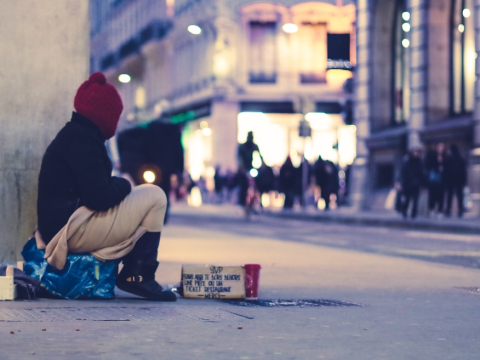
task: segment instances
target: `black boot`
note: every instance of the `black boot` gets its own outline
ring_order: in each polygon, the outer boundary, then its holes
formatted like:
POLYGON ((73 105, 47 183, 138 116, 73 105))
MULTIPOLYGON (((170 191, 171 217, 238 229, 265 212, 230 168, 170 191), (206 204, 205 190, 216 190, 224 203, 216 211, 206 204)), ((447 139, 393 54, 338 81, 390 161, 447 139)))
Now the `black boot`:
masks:
POLYGON ((147 233, 140 238, 132 251, 123 260, 124 266, 118 276, 116 284, 119 289, 151 300, 160 301, 176 301, 176 296, 173 292, 164 290, 155 280, 155 272, 159 264, 156 259, 158 251, 158 247, 160 239, 160 233, 147 233))

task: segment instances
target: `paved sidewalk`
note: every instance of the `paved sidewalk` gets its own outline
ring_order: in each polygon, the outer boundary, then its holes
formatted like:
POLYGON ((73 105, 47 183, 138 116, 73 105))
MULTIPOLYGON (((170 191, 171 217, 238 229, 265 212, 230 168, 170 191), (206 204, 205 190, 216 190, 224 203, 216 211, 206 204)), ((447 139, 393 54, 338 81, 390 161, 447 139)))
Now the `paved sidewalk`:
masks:
MULTIPOLYGON (((359 225, 388 227, 458 233, 471 234, 480 234, 480 218, 473 217, 473 215, 467 213, 464 218, 451 217, 431 218, 419 215, 416 220, 408 219, 403 219, 400 214, 392 210, 359 212, 350 207, 342 207, 340 208, 328 211, 317 210, 309 208, 305 210, 299 209, 288 211, 277 209, 272 210, 266 209, 260 213, 264 216, 274 217, 297 220, 351 224, 359 225)), ((204 216, 222 219, 229 218, 237 218, 245 216, 243 210, 238 206, 230 204, 205 204, 199 207, 191 207, 184 203, 174 203, 171 208, 172 213, 178 216, 189 217, 199 217, 204 216)))

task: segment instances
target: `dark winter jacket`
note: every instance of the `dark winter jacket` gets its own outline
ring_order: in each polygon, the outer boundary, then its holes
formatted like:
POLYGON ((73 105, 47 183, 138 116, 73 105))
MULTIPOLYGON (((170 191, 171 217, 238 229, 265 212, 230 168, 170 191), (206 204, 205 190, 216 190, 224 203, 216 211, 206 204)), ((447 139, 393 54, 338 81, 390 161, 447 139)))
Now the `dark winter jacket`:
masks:
POLYGON ((422 185, 424 181, 424 174, 422 160, 419 158, 408 155, 404 161, 402 165, 401 174, 401 183, 403 191, 407 193, 420 190, 419 189, 422 185))
POLYGON ((319 159, 315 164, 315 175, 316 183, 321 189, 323 195, 328 196, 333 193, 337 193, 339 188, 338 170, 334 163, 329 160, 325 160, 319 159))
POLYGON ((445 165, 445 181, 447 186, 452 187, 462 187, 466 185, 467 181, 467 169, 465 161, 462 156, 458 153, 454 153, 447 158, 445 165))
POLYGON ((280 168, 279 176, 280 188, 280 192, 285 193, 290 193, 295 191, 297 183, 297 171, 289 157, 280 168))
POLYGON ((105 140, 98 127, 85 117, 74 112, 71 121, 67 123, 48 147, 42 161, 39 179, 37 208, 38 216, 38 228, 44 240, 47 244, 67 222, 69 218, 78 207, 85 206, 96 211, 105 211, 119 204, 131 191, 130 183, 126 179, 111 176, 112 165, 104 145, 105 140))
POLYGON ((425 163, 426 180, 428 185, 437 186, 444 186, 446 181, 444 171, 445 173, 445 166, 446 158, 444 153, 441 157, 440 160, 436 151, 429 151, 426 156, 425 163))

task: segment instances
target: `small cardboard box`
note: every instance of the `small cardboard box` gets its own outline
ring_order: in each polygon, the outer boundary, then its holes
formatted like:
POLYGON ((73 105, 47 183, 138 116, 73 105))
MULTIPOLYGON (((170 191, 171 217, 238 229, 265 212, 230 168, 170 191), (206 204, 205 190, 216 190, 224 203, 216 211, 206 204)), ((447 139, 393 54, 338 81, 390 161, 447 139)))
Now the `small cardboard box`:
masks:
POLYGON ((14 278, 11 276, 0 276, 0 300, 14 300, 17 296, 17 289, 15 284, 14 283, 14 278))
POLYGON ((222 299, 240 299, 245 298, 245 271, 243 266, 227 266, 205 265, 197 265, 183 264, 182 269, 183 295, 186 298, 199 298, 222 299))

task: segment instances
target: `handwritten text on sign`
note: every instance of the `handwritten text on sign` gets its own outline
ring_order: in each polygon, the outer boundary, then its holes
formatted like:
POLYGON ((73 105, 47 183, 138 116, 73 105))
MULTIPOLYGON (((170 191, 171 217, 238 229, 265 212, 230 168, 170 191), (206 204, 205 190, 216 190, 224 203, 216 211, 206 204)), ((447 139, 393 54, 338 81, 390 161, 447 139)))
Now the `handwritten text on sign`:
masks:
POLYGON ((184 293, 184 297, 189 298, 211 298, 215 299, 222 298, 245 298, 244 269, 242 266, 228 266, 198 265, 183 265, 182 270, 182 277, 184 293))

